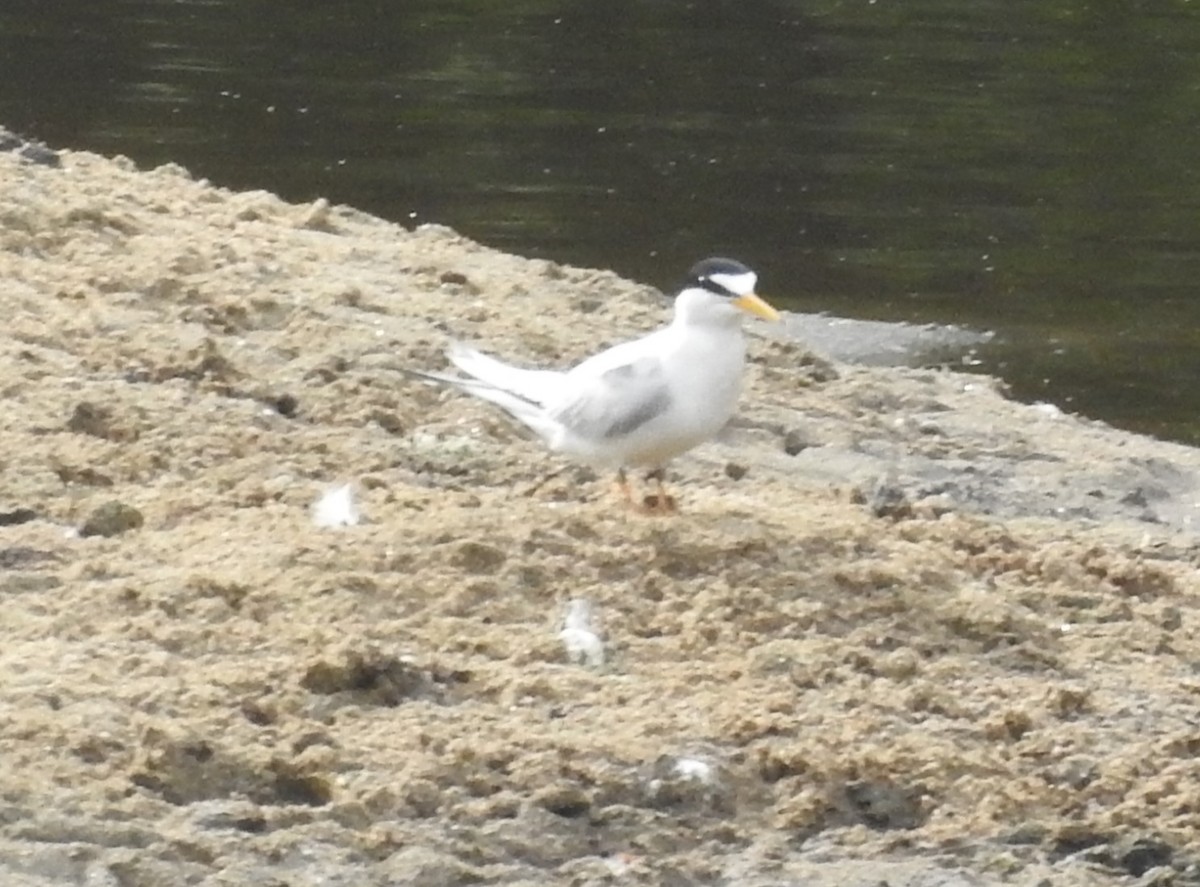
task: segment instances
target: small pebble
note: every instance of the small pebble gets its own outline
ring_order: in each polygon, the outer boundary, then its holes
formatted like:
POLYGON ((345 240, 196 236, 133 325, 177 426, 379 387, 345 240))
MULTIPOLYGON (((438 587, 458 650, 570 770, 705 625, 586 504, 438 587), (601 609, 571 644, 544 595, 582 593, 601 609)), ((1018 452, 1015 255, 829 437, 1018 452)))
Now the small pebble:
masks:
POLYGON ((97 536, 112 537, 143 526, 144 518, 140 511, 120 501, 112 500, 98 507, 91 512, 78 532, 84 537, 97 536))
POLYGON ((726 464, 724 471, 727 477, 734 480, 740 480, 745 477, 748 472, 748 468, 744 465, 730 462, 726 464))

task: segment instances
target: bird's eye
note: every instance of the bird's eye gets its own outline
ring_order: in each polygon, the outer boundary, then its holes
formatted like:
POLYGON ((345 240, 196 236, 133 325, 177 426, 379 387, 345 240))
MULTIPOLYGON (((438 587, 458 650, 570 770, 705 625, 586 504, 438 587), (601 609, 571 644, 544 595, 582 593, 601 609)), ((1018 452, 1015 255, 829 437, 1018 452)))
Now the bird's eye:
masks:
POLYGON ((711 293, 722 296, 729 296, 730 293, 726 287, 709 275, 703 275, 696 278, 696 282, 699 288, 711 293))

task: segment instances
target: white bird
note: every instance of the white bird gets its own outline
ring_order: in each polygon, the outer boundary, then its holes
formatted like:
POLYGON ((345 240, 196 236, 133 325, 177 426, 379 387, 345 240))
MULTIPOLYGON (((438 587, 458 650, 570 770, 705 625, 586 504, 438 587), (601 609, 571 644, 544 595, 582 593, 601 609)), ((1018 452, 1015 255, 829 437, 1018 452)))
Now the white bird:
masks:
POLYGON ((745 346, 741 323, 743 312, 778 321, 780 314, 754 293, 758 275, 741 263, 725 258, 708 258, 694 265, 675 300, 673 321, 646 336, 619 344, 586 359, 565 372, 512 366, 456 341, 448 350, 447 357, 466 377, 418 371, 421 378, 452 385, 495 404, 535 432, 551 450, 595 467, 618 469, 617 484, 627 502, 633 503, 625 471, 629 468, 649 468, 646 479, 657 482, 657 496, 644 499, 644 509, 671 513, 676 505, 663 489, 664 467, 671 459, 714 437, 733 416, 740 393, 745 360, 745 346))

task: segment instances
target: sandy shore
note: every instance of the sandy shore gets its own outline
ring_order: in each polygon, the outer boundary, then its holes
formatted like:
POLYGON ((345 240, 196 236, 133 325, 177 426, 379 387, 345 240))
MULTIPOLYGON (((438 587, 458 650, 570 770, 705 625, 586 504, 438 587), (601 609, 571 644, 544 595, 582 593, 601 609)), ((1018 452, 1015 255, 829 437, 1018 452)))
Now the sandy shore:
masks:
POLYGON ((356 884, 924 885, 1197 883, 1200 848, 1197 597, 1197 452, 1004 398, 1000 382, 951 372, 853 367, 776 338, 757 337, 743 413, 726 435, 673 466, 682 515, 664 520, 624 513, 603 478, 550 457, 484 405, 407 380, 400 367, 439 367, 448 337, 478 338, 507 357, 565 363, 664 319, 662 296, 612 274, 499 254, 437 226, 408 230, 344 207, 290 205, 266 192, 225 192, 172 167, 139 172, 130 162, 65 151, 58 169, 0 152, 0 279, 4 500, 0 505, 0 707, 0 877, 5 885, 356 884), (558 635, 569 600, 592 603, 605 661, 571 662, 558 635), (318 529, 311 503, 339 483, 353 483, 363 523, 318 529))

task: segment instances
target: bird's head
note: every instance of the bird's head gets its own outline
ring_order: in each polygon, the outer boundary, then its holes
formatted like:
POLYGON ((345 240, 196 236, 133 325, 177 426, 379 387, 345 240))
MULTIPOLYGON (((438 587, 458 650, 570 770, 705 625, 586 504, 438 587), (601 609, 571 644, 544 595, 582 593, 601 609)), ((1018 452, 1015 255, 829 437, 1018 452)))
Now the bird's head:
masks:
POLYGON ((754 293, 757 282, 757 274, 741 263, 728 258, 708 258, 697 263, 690 270, 677 299, 677 309, 693 320, 730 320, 737 316, 739 310, 773 321, 781 320, 780 313, 754 293))

